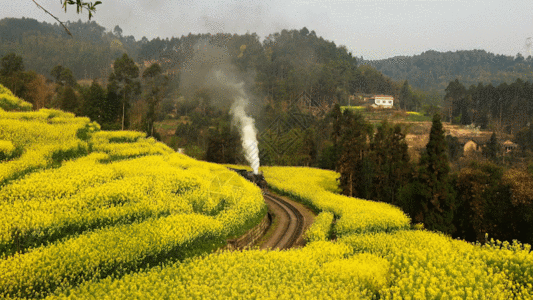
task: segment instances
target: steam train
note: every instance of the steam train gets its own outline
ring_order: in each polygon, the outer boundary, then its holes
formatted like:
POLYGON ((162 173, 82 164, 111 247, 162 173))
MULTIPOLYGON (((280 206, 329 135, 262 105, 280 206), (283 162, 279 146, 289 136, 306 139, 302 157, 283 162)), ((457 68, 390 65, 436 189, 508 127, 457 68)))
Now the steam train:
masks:
POLYGON ((229 168, 227 169, 229 169, 236 172, 243 177, 249 181, 255 184, 260 188, 264 190, 265 189, 267 188, 267 183, 261 171, 259 174, 254 174, 253 171, 248 171, 239 169, 229 168))

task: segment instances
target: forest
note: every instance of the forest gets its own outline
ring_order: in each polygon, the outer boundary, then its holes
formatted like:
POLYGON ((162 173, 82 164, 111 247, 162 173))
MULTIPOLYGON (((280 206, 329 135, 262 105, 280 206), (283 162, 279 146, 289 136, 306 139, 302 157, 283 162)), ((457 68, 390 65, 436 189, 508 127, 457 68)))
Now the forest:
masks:
POLYGON ((531 56, 525 57, 519 52, 515 57, 491 53, 484 50, 465 50, 442 52, 430 50, 411 57, 405 56, 398 56, 382 60, 360 61, 360 64, 368 64, 384 74, 394 80, 408 80, 413 87, 428 91, 433 90, 444 96, 444 91, 450 81, 458 79, 466 86, 482 84, 496 86, 504 82, 509 84, 519 78, 525 81, 532 81, 533 60, 531 56))

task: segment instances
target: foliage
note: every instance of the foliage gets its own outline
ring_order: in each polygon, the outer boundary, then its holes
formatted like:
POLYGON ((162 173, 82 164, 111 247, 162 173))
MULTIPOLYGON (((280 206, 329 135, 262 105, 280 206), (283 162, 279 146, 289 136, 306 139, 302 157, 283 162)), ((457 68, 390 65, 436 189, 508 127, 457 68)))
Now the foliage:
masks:
POLYGON ((453 223, 453 215, 455 208, 455 194, 449 180, 449 166, 447 152, 447 146, 439 113, 433 117, 433 120, 428 143, 425 150, 420 159, 418 174, 416 179, 420 184, 417 186, 415 200, 418 207, 413 217, 418 222, 423 222, 429 230, 438 230, 447 233, 453 233, 455 230, 453 223))
POLYGON ((340 186, 345 194, 349 196, 353 196, 357 195, 366 199, 368 195, 364 188, 367 186, 368 182, 364 176, 369 174, 369 170, 364 169, 368 164, 367 154, 369 146, 367 142, 372 133, 373 129, 370 124, 366 122, 362 116, 358 113, 352 114, 350 110, 345 110, 340 117, 336 121, 334 127, 340 129, 338 132, 338 159, 336 168, 340 174, 340 186))
POLYGON ((446 135, 445 139, 448 147, 448 156, 450 161, 456 161, 461 157, 463 156, 464 149, 459 140, 457 137, 450 135, 446 135))
POLYGON ((23 58, 19 56, 14 53, 9 53, 1 58, 0 62, 1 62, 0 76, 10 76, 17 72, 21 72, 24 71, 23 58))
POLYGON ((108 101, 115 101, 112 105, 115 109, 114 113, 114 117, 121 120, 122 126, 122 130, 129 125, 126 119, 127 114, 126 112, 129 108, 132 96, 139 94, 141 87, 140 82, 135 79, 139 77, 139 68, 136 66, 134 61, 125 53, 120 58, 116 59, 113 65, 113 73, 109 74, 108 94, 108 101), (117 110, 121 106, 123 107, 117 110))
MULTIPOLYGON (((391 285, 380 292, 383 299, 404 299, 408 298, 421 299, 466 299, 470 298, 479 299, 487 298, 504 299, 527 299, 532 296, 528 286, 533 280, 529 274, 525 275, 526 279, 517 284, 513 284, 513 279, 519 276, 521 270, 510 264, 503 266, 499 260, 501 269, 494 268, 495 263, 487 259, 487 254, 482 247, 453 239, 442 234, 419 230, 415 231, 398 231, 391 233, 380 233, 351 235, 340 240, 354 248, 355 253, 369 253, 383 257, 391 264, 391 285)), ((529 251, 517 252, 517 260, 529 261, 533 255, 529 251)), ((496 254, 501 251, 493 250, 496 254)), ((508 254, 511 258, 514 254, 508 254)))
POLYGON ((532 112, 531 99, 532 84, 527 81, 523 81, 519 78, 510 84, 502 83, 496 87, 491 84, 484 86, 483 84, 473 85, 467 89, 458 79, 450 82, 446 90, 444 113, 449 120, 465 125, 469 125, 473 124, 484 129, 488 128, 494 131, 503 132, 510 134, 515 133, 525 127, 532 121, 530 117, 532 112))
POLYGON ((497 139, 496 134, 497 133, 493 132, 490 139, 486 145, 482 148, 483 155, 489 159, 494 162, 498 161, 499 155, 501 152, 501 146, 497 139))
POLYGON ((239 299, 243 297, 256 299, 289 298, 300 297, 308 299, 317 299, 327 295, 332 298, 371 299, 377 295, 378 291, 388 284, 388 262, 374 255, 360 254, 345 258, 351 249, 345 245, 322 242, 315 242, 305 248, 291 251, 262 251, 256 250, 237 252, 223 252, 151 270, 126 276, 120 280, 107 279, 103 281, 85 284, 74 290, 64 292, 48 299, 65 299, 70 296, 77 299, 102 298, 112 294, 114 299, 129 299, 137 297, 148 299, 177 298, 190 299, 194 298, 211 299, 239 299), (132 289, 132 285, 138 288, 132 289))
POLYGON ((0 83, 0 109, 7 111, 28 111, 32 109, 33 105, 13 95, 11 91, 2 85, 0 83))
POLYGON ((326 241, 330 239, 332 232, 332 224, 334 220, 334 215, 330 212, 320 212, 313 223, 305 233, 305 238, 308 243, 312 242, 321 241, 326 241))
POLYGON ((331 171, 300 167, 263 167, 264 176, 269 185, 275 190, 295 198, 318 211, 324 211, 331 212, 338 218, 333 230, 337 237, 344 235, 361 232, 393 231, 408 228, 410 221, 408 217, 396 207, 386 203, 365 200, 334 194, 337 189, 335 179, 339 176, 331 171))
POLYGON ((78 14, 85 8, 88 12, 88 16, 89 20, 92 18, 93 14, 96 10, 96 6, 102 3, 101 1, 89 2, 87 2, 79 0, 73 1, 75 0, 61 0, 61 3, 66 13, 68 5, 74 5, 76 6, 76 10, 78 14))
POLYGON ((408 80, 411 85, 422 90, 434 90, 444 94, 444 90, 449 82, 459 78, 466 86, 475 85, 479 83, 497 85, 505 82, 510 83, 518 78, 525 80, 532 80, 531 71, 533 61, 531 57, 519 59, 521 56, 511 56, 494 54, 483 50, 465 50, 441 52, 430 50, 417 55, 411 56, 399 56, 381 60, 360 62, 374 67, 385 75, 395 80, 408 80))
POLYGON ((2 163, 2 168, 0 168, 0 186, 11 180, 16 179, 30 172, 43 168, 51 167, 55 164, 59 164, 64 160, 88 154, 88 143, 77 138, 78 131, 90 122, 85 118, 75 118, 73 114, 66 113, 61 111, 41 109, 37 112, 5 112, 0 109, 0 139, 11 142, 14 147, 21 150, 22 154, 15 159, 2 163))
POLYGON ((72 72, 69 68, 65 68, 58 64, 50 71, 50 73, 54 78, 56 82, 58 85, 75 86, 76 82, 76 80, 72 72))
POLYGON ((385 119, 380 125, 370 144, 370 160, 372 161, 373 169, 372 179, 369 199, 386 202, 396 205, 398 204, 397 195, 398 189, 402 186, 408 183, 412 173, 409 154, 408 153, 408 146, 405 140, 405 136, 399 124, 393 126, 385 119))
MULTIPOLYGON (((30 165, 30 169, 16 170, 28 175, 7 174, 0 189, 0 206, 3 213, 0 219, 0 251, 1 261, 0 296, 5 297, 43 297, 60 287, 75 285, 89 279, 103 278, 110 275, 117 277, 146 267, 177 260, 210 251, 224 244, 225 239, 243 234, 263 218, 266 211, 259 189, 250 183, 238 180, 238 176, 222 167, 193 160, 180 154, 173 154, 171 149, 138 132, 110 132, 98 131, 99 125, 63 112, 42 110, 30 113, 2 113, 0 137, 2 141, 2 149, 12 153, 14 146, 23 146, 25 154, 11 161, 2 161, 0 170, 13 171, 12 164, 35 156, 24 156, 32 153, 33 146, 48 151, 41 154, 45 160, 38 165, 30 165), (62 145, 66 142, 84 145, 84 152, 75 152, 76 156, 87 156, 48 168, 47 156, 53 161, 76 158, 62 145)), ((30 163, 40 163, 34 159, 30 163)))

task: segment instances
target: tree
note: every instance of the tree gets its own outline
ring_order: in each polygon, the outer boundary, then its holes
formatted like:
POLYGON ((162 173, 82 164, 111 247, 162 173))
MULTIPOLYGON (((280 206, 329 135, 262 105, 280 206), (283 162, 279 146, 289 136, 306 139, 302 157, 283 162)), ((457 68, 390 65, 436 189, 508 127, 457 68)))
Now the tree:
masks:
POLYGON ((482 149, 483 155, 489 159, 494 162, 497 162, 501 147, 497 139, 495 132, 493 132, 489 141, 482 149))
POLYGON ((400 91, 399 99, 400 105, 401 108, 405 110, 412 110, 411 106, 412 98, 412 97, 408 81, 406 80, 405 80, 400 91))
MULTIPOLYGON (((139 69, 133 60, 125 53, 114 62, 114 72, 109 75, 109 86, 110 92, 118 96, 121 96, 122 115, 121 120, 121 127, 123 131, 126 123, 125 119, 126 115, 126 111, 129 107, 129 102, 132 96, 140 93, 140 82, 134 79, 139 78, 139 69)), ((111 100, 116 100, 119 98, 117 97, 111 100)))
POLYGON ((300 153, 302 157, 302 159, 301 163, 305 166, 310 166, 314 165, 315 162, 317 157, 317 153, 315 139, 316 134, 315 133, 312 129, 306 129, 303 136, 302 146, 300 149, 300 153))
POLYGON ((105 111, 107 96, 105 91, 103 87, 94 80, 90 86, 83 95, 84 96, 84 100, 82 108, 82 114, 88 117, 92 120, 97 122, 101 124, 105 123, 105 111))
POLYGON ((421 209, 415 217, 418 221, 423 221, 428 229, 441 231, 445 233, 453 233, 455 230, 453 223, 453 215, 455 208, 455 195, 449 181, 449 165, 447 153, 448 151, 443 128, 439 114, 435 114, 432 121, 432 125, 426 150, 421 156, 419 170, 418 179, 424 189, 422 193, 425 197, 420 204, 421 209))
POLYGON ((455 161, 459 159, 463 154, 464 150, 463 146, 460 143, 458 138, 454 136, 450 135, 446 135, 446 143, 448 147, 448 157, 450 161, 455 161))
POLYGON ((458 79, 454 79, 456 80, 450 82, 445 90, 446 93, 444 98, 447 112, 449 118, 449 122, 452 122, 453 118, 460 115, 461 113, 466 112, 465 102, 467 91, 465 87, 460 83, 458 79))
POLYGON ((70 86, 72 87, 76 85, 76 80, 72 72, 69 68, 65 68, 58 64, 50 71, 50 73, 55 79, 57 84, 63 86, 63 85, 70 86))
POLYGON ((113 32, 117 37, 122 38, 122 35, 123 31, 117 24, 114 28, 113 32))
POLYGON ((207 141, 206 160, 211 162, 222 163, 228 163, 233 164, 237 163, 237 158, 240 138, 238 132, 231 127, 229 117, 229 115, 223 118, 217 125, 216 128, 209 129, 207 141))
POLYGON ((400 125, 393 126, 385 119, 378 128, 370 145, 370 159, 373 164, 373 174, 371 199, 389 203, 396 204, 397 200, 397 192, 400 187, 408 183, 409 176, 411 175, 411 167, 409 161, 408 146, 405 140, 405 135, 402 131, 400 125))
POLYGON ((340 187, 345 195, 352 196, 356 196, 365 198, 368 194, 368 189, 372 177, 371 166, 367 157, 369 146, 367 142, 373 130, 372 126, 366 122, 360 114, 352 114, 351 110, 345 110, 342 115, 341 132, 339 143, 339 157, 336 168, 340 174, 340 187))
POLYGON ((27 74, 24 74, 24 66, 22 57, 17 55, 14 53, 9 53, 1 58, 0 83, 11 89, 10 90, 18 97, 24 97, 25 87, 26 83, 32 80, 28 80, 27 74))
POLYGON ((423 222, 428 229, 441 231, 450 234, 455 231, 454 223, 455 199, 455 192, 452 185, 453 181, 449 174, 449 169, 447 153, 448 151, 442 125, 439 114, 434 114, 433 121, 428 143, 419 163, 417 174, 412 178, 411 182, 400 188, 399 193, 398 205, 416 222, 423 222))
POLYGON ((74 90, 71 86, 66 86, 62 92, 59 99, 60 103, 60 107, 62 110, 71 112, 75 113, 79 110, 79 105, 78 98, 74 90))
POLYGON ((1 64, 0 75, 3 76, 11 76, 16 73, 19 72, 23 72, 24 70, 23 57, 19 56, 14 53, 9 53, 1 58, 1 64))
POLYGON ((147 82, 147 90, 145 95, 145 99, 148 105, 148 109, 147 113, 145 117, 146 128, 145 129, 149 137, 154 135, 154 130, 153 125, 155 121, 156 115, 156 110, 160 103, 162 99, 163 89, 168 83, 168 77, 162 75, 162 70, 159 64, 154 63, 143 72, 142 76, 147 82))

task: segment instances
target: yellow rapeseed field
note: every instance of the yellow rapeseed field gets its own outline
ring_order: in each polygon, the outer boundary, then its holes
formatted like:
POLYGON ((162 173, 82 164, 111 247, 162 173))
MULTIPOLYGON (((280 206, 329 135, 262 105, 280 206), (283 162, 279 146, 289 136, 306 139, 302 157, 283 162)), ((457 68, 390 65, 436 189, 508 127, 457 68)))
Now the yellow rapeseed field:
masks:
POLYGON ((284 251, 249 250, 245 251, 214 251, 224 245, 227 239, 241 235, 261 221, 267 211, 260 189, 222 166, 195 160, 178 153, 142 133, 129 131, 113 132, 100 131, 99 125, 65 112, 44 109, 37 112, 8 112, 0 109, 0 298, 51 299, 427 299, 533 299, 533 256, 529 245, 501 243, 494 241, 484 245, 474 245, 432 232, 410 229, 410 220, 397 206, 339 195, 336 172, 299 167, 265 167, 261 169, 272 189, 304 203, 319 213, 315 222, 306 233, 308 244, 303 248, 284 251))

